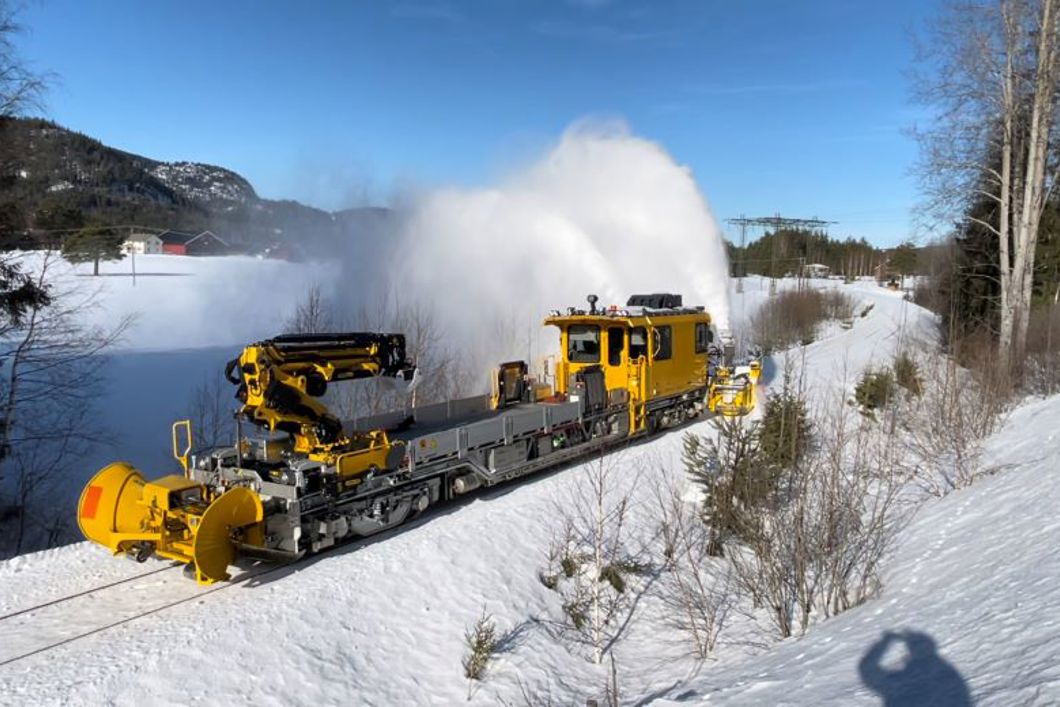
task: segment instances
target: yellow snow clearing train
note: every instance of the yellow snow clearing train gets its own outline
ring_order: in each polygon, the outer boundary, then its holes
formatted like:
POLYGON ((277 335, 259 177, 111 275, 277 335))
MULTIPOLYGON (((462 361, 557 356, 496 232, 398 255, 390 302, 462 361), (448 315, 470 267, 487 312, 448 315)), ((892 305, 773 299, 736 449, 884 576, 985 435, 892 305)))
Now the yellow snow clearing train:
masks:
POLYGON ((253 423, 257 435, 245 435, 240 423, 234 444, 191 454, 191 424, 184 420, 173 425, 173 451, 185 472, 149 481, 132 465, 119 461, 100 470, 84 489, 77 508, 80 528, 89 540, 142 561, 154 554, 188 564, 201 584, 229 579, 228 568, 240 556, 288 562, 351 537, 363 537, 398 525, 434 504, 488 486, 611 449, 704 414, 741 415, 753 410, 760 365, 756 359, 734 366, 732 343, 717 336, 705 308, 683 306, 679 294, 633 295, 625 307, 597 308, 595 296, 589 296, 589 308, 550 312, 544 323, 560 329, 560 353, 549 375, 530 376, 525 361, 501 363, 492 379, 492 394, 403 409, 343 424, 321 401, 331 383, 356 379, 386 377, 413 381, 415 369, 400 334, 359 333, 280 336, 248 346, 226 368, 226 376, 237 388, 237 421, 253 423))

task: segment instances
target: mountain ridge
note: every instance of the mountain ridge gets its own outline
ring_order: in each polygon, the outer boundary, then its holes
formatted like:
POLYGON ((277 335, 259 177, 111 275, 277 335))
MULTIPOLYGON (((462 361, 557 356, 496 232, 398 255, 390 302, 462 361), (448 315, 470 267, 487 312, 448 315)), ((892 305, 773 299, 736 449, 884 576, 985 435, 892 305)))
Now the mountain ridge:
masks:
POLYGON ((261 198, 247 178, 224 166, 188 161, 165 162, 109 146, 99 140, 47 120, 36 118, 1 118, 0 123, 0 233, 9 243, 44 234, 73 231, 88 225, 136 225, 154 229, 211 230, 230 243, 252 250, 283 244, 314 250, 336 238, 358 237, 372 231, 391 212, 386 207, 366 207, 329 212, 288 199, 278 200, 261 198))

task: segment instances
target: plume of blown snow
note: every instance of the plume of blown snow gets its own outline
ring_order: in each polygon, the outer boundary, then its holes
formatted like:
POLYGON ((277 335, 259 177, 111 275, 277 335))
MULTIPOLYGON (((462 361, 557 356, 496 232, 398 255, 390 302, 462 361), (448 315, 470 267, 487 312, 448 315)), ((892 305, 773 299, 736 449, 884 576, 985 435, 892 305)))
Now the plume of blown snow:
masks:
POLYGON ((632 135, 623 125, 584 123, 573 125, 542 157, 492 188, 442 188, 414 197, 399 227, 391 281, 404 299, 431 303, 445 330, 471 346, 487 361, 550 353, 555 347, 555 331, 539 336, 541 318, 548 310, 585 305, 586 294, 598 294, 601 305, 623 305, 630 294, 648 292, 681 292, 687 304, 705 305, 719 327, 728 328, 729 319, 727 255, 719 228, 689 169, 677 163, 660 144, 632 135))

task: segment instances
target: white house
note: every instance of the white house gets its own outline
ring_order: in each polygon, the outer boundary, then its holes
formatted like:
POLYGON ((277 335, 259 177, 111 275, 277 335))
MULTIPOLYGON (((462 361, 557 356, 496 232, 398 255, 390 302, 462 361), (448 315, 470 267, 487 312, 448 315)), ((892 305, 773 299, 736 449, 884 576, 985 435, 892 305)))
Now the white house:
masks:
POLYGON ((826 278, 830 276, 830 269, 827 265, 816 263, 812 263, 803 265, 802 277, 813 278, 826 278))
POLYGON ((125 241, 122 246, 122 251, 126 254, 135 254, 139 255, 152 254, 161 254, 163 251, 163 241, 158 235, 147 233, 132 233, 125 241))

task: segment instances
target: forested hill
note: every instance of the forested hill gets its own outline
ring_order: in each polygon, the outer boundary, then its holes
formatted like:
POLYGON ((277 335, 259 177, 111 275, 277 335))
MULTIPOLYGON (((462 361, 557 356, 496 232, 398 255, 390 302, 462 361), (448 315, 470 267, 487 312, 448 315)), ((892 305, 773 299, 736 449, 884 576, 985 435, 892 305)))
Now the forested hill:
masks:
POLYGON ((253 250, 283 243, 311 250, 335 237, 351 237, 376 225, 387 213, 384 208, 355 209, 331 213, 292 201, 261 199, 247 180, 235 172, 218 166, 187 162, 166 163, 108 147, 97 140, 45 120, 0 118, 0 235, 9 243, 50 232, 78 229, 88 225, 129 225, 193 231, 210 229, 229 242, 253 250))
MULTIPOLYGON (((877 248, 863 239, 836 240, 823 233, 799 229, 781 229, 765 234, 741 247, 728 242, 729 259, 734 275, 745 274, 756 274, 772 277, 778 277, 797 272, 802 264, 822 264, 828 266, 833 273, 855 276, 872 276, 878 274, 877 268, 882 265, 886 267, 897 251, 904 249, 911 251, 913 246, 903 246, 889 250, 877 248)), ((911 259, 914 264, 917 258, 915 253, 911 259)), ((911 264, 906 274, 912 272, 911 264)))

